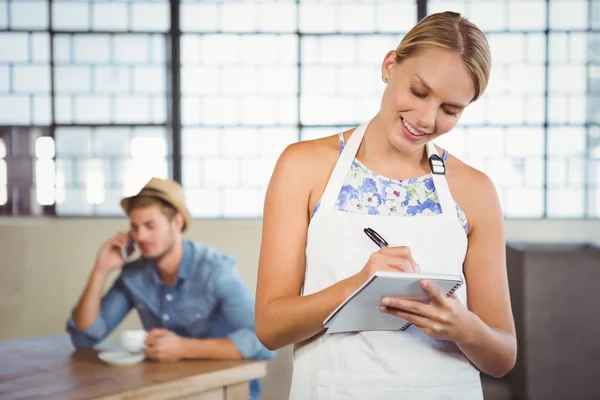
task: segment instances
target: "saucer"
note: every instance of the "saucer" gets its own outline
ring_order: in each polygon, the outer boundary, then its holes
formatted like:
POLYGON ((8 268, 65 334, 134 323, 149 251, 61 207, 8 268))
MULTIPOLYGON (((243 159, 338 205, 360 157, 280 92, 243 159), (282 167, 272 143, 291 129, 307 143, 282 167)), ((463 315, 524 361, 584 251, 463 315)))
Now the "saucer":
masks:
POLYGON ((123 351, 107 351, 97 354, 100 359, 108 364, 118 366, 125 366, 137 364, 145 359, 145 354, 141 353, 131 353, 123 351))

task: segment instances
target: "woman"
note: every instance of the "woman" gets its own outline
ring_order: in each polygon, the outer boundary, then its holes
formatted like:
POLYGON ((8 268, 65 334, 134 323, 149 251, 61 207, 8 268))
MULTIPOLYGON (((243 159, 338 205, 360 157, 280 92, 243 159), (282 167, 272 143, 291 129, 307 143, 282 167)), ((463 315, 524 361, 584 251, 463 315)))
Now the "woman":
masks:
POLYGON ((291 399, 483 399, 479 371, 501 378, 515 366, 516 342, 506 274, 503 219, 496 191, 489 177, 436 147, 431 141, 453 129, 465 108, 482 95, 488 82, 491 59, 486 37, 477 27, 456 13, 446 12, 425 17, 404 38, 396 50, 386 54, 381 71, 385 88, 379 112, 372 120, 355 129, 318 140, 295 143, 284 151, 277 163, 266 195, 256 301, 256 329, 260 340, 271 350, 295 343, 291 399), (466 284, 449 299, 427 280, 421 282, 431 301, 427 304, 394 298, 383 298, 380 311, 406 319, 413 324, 407 331, 375 331, 345 334, 325 334, 322 321, 377 270, 461 274, 466 284), (378 249, 362 231, 370 226, 388 241, 391 246, 378 249), (429 161, 438 155, 444 166, 432 173, 429 161))

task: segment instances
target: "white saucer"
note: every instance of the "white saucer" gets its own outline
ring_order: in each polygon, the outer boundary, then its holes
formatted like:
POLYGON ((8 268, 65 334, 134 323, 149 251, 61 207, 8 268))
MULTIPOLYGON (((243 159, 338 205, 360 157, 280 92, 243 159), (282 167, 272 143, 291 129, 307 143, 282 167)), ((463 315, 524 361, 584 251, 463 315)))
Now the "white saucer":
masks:
POLYGON ((137 364, 145 359, 145 354, 141 353, 131 353, 123 351, 104 351, 106 352, 101 352, 97 355, 101 360, 111 365, 121 366, 125 366, 137 364))

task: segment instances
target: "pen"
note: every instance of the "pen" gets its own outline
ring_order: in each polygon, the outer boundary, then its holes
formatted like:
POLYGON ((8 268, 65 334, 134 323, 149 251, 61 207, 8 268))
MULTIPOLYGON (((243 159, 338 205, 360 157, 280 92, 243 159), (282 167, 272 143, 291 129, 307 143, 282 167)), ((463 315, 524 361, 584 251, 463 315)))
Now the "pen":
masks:
POLYGON ((365 228, 364 231, 367 236, 376 244, 381 248, 384 247, 388 247, 389 245, 388 243, 381 235, 371 228, 365 228))
MULTIPOLYGON (((388 243, 381 235, 371 228, 365 228, 364 231, 367 236, 376 244, 381 248, 390 246, 389 245, 388 243)), ((414 271, 418 273, 421 271, 419 265, 415 263, 414 268, 413 266, 414 271)))

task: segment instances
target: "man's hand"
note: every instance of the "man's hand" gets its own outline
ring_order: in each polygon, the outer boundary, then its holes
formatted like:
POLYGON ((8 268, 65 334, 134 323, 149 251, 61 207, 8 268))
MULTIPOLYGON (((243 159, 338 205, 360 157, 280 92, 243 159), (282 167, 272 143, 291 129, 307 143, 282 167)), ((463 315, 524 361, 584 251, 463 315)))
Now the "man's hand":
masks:
POLYGON ((107 274, 113 271, 118 270, 125 264, 125 260, 123 257, 123 253, 127 248, 129 240, 129 234, 126 232, 121 232, 116 235, 105 242, 102 246, 98 253, 95 264, 94 271, 99 272, 103 274, 107 274))
POLYGON ((147 357, 156 361, 163 362, 172 362, 180 360, 184 357, 184 339, 172 332, 165 329, 152 329, 148 334, 145 343, 147 347, 143 350, 147 357))

